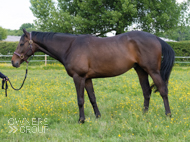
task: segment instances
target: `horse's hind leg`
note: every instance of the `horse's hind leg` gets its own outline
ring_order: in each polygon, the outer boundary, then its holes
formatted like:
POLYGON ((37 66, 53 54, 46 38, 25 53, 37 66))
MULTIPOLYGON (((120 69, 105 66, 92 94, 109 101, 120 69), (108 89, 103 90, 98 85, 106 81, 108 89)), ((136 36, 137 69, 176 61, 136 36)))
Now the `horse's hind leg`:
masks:
POLYGON ((91 79, 87 79, 85 82, 85 88, 88 94, 89 99, 93 107, 95 115, 96 115, 96 118, 99 118, 101 115, 98 108, 96 101, 96 98, 94 92, 92 81, 91 79))
POLYGON ((165 108, 165 111, 166 115, 172 116, 171 115, 171 113, 169 105, 168 96, 168 89, 166 84, 161 77, 160 73, 159 71, 155 71, 151 73, 150 74, 150 75, 152 78, 155 84, 158 89, 158 92, 159 90, 161 96, 163 99, 164 104, 165 108))
POLYGON ((143 70, 139 65, 137 65, 133 68, 135 69, 137 73, 139 78, 140 84, 141 85, 144 97, 144 112, 148 111, 149 106, 149 102, 151 94, 151 90, 150 85, 148 79, 148 73, 143 70))

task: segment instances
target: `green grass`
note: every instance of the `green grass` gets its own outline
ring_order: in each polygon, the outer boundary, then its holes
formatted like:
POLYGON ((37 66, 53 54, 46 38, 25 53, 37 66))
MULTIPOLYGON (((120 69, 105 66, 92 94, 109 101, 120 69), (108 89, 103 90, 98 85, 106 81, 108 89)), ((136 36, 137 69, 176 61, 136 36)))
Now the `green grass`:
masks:
MULTIPOLYGON (((114 78, 94 79, 93 82, 99 109, 102 115, 101 119, 96 119, 91 105, 85 91, 85 110, 86 122, 83 124, 78 124, 78 118, 79 118, 76 93, 73 81, 67 74, 62 65, 58 64, 43 66, 29 66, 28 78, 26 80, 23 89, 19 91, 15 91, 9 87, 8 92, 8 97, 4 97, 4 90, 0 91, 1 95, 0 100, 0 140, 5 142, 8 141, 28 141, 45 142, 49 141, 58 142, 65 141, 74 142, 96 142, 100 141, 113 142, 155 142, 159 141, 168 142, 183 142, 190 141, 190 71, 190 67, 174 67, 171 76, 169 86, 169 100, 172 113, 172 118, 166 117, 162 99, 159 93, 152 93, 149 111, 146 115, 142 113, 144 99, 142 93, 136 73, 133 69, 122 75, 114 78), (14 129, 11 133, 11 128, 14 129)), ((24 77, 26 65, 22 65, 21 68, 16 69, 8 64, 0 64, 0 71, 9 77, 14 86, 18 88, 21 84, 24 77)))

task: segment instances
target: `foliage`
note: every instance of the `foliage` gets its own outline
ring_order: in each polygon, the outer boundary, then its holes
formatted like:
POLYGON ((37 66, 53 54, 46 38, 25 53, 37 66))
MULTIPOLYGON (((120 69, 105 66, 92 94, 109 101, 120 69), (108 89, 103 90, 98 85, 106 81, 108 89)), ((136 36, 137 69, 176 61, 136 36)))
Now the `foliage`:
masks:
POLYGON ((2 41, 4 42, 0 42, 0 54, 7 55, 8 54, 12 54, 15 50, 18 44, 18 42, 8 42, 2 41))
POLYGON ((164 31, 171 28, 176 27, 179 20, 180 15, 181 5, 177 4, 175 0, 153 0, 155 1, 143 0, 139 1, 139 0, 95 0, 57 0, 57 3, 53 2, 53 0, 30 0, 31 4, 31 9, 35 17, 37 18, 36 23, 42 31, 48 31, 68 33, 83 34, 95 34, 101 36, 108 32, 115 30, 117 35, 128 30, 129 26, 135 24, 138 29, 145 31, 157 33, 157 32, 164 31))
MULTIPOLYGON (((35 27, 33 23, 32 24, 30 23, 25 23, 23 24, 22 24, 19 30, 21 30, 26 29, 27 31, 32 29, 32 30, 36 28, 35 27)), ((30 32, 31 31, 29 31, 29 32, 30 32)))
MULTIPOLYGON (((0 54, 5 55, 12 55, 16 49, 17 45, 18 47, 18 42, 9 42, 4 41, 0 42, 0 54)), ((44 60, 44 57, 35 57, 34 60, 44 60)), ((34 54, 36 55, 43 55, 45 54, 41 52, 37 52, 37 53, 34 54)), ((55 60, 53 58, 48 56, 47 59, 48 60, 55 60)), ((3 59, 3 57, 1 57, 0 60, 3 60, 10 61, 10 59, 3 59)))
POLYGON ((7 29, 7 31, 8 35, 15 36, 20 36, 24 33, 20 30, 15 30, 7 29))
POLYGON ((17 30, 13 30, 7 29, 7 31, 8 35, 19 36, 23 35, 23 29, 25 29, 29 32, 37 30, 36 29, 35 25, 32 23, 25 23, 23 24, 22 24, 20 28, 17 30))
POLYGON ((178 56, 190 56, 190 41, 185 41, 187 42, 168 42, 168 44, 172 47, 175 52, 175 55, 178 56))
MULTIPOLYGON (((102 116, 100 119, 96 119, 93 110, 86 93, 85 94, 85 108, 86 122, 82 125, 78 124, 78 110, 76 93, 73 81, 67 74, 63 66, 59 64, 49 65, 45 68, 44 66, 29 66, 28 77, 21 91, 15 91, 9 87, 8 92, 8 97, 4 97, 4 90, 0 90, 1 94, 0 103, 0 139, 3 141, 38 141, 42 142, 59 141, 66 141, 70 142, 74 141, 93 142, 103 141, 116 142, 143 142, 162 141, 173 142, 190 141, 190 105, 190 97, 189 99, 190 91, 190 76, 186 75, 190 73, 190 68, 173 67, 169 84, 169 99, 172 115, 171 119, 166 117, 164 111, 164 107, 162 99, 159 93, 152 93, 150 104, 149 112, 145 114, 142 113, 144 99, 137 75, 134 70, 127 71, 127 73, 117 77, 102 79, 94 79, 93 81, 98 105, 102 116), (15 130, 11 132, 11 126, 15 130)), ((8 76, 15 87, 19 87, 24 77, 25 70, 25 66, 23 65, 18 69, 12 67, 8 64, 0 64, 0 70, 8 76)))
MULTIPOLYGON (((172 47, 175 52, 175 56, 190 56, 190 41, 184 41, 180 42, 168 42, 168 44, 172 47)), ((176 58, 175 61, 190 62, 190 59, 188 58, 181 58, 183 59, 176 58)))
POLYGON ((7 31, 1 27, 0 28, 0 41, 6 39, 7 37, 7 31))
POLYGON ((161 34, 159 34, 159 36, 164 37, 170 39, 176 40, 177 41, 181 41, 190 40, 190 26, 180 26, 175 29, 170 29, 166 32, 161 34))
POLYGON ((168 29, 168 30, 161 33, 160 32, 158 36, 164 37, 170 39, 172 39, 178 41, 190 40, 190 25, 189 27, 190 21, 190 0, 189 0, 185 2, 182 2, 181 5, 181 12, 179 20, 177 27, 168 29))
POLYGON ((178 26, 188 26, 190 23, 190 0, 185 0, 187 1, 183 1, 181 5, 181 13, 180 20, 178 24, 180 25, 178 26))

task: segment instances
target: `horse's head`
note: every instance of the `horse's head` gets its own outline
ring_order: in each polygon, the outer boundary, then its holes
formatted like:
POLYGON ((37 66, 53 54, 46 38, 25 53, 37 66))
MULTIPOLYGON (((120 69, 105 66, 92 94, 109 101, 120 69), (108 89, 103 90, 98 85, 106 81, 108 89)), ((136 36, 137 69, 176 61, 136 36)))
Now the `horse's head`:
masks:
POLYGON ((32 40, 32 36, 30 32, 29 34, 24 28, 23 30, 24 34, 21 37, 18 45, 13 55, 11 61, 12 59, 12 65, 15 67, 20 67, 20 64, 24 62, 25 60, 28 63, 27 59, 32 55, 34 54, 36 46, 35 48, 35 45, 32 40))

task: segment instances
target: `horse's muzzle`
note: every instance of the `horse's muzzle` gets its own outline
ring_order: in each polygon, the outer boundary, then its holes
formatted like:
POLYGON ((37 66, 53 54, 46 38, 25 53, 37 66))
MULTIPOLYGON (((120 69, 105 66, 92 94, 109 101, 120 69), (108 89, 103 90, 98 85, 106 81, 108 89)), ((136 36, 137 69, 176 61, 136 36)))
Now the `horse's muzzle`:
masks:
POLYGON ((12 66, 18 68, 20 66, 18 62, 14 63, 13 59, 11 62, 12 62, 12 66))

